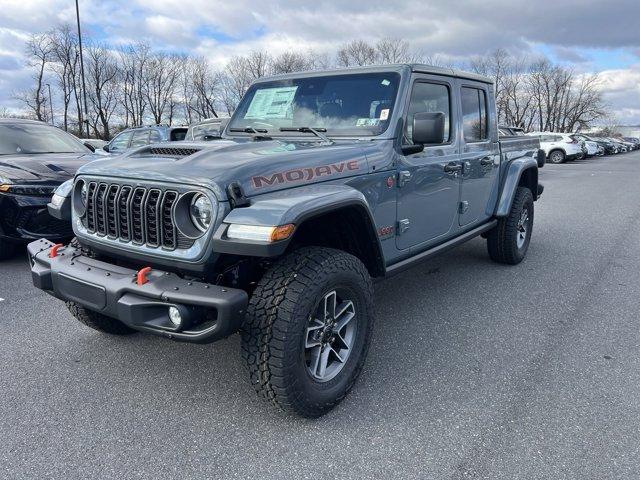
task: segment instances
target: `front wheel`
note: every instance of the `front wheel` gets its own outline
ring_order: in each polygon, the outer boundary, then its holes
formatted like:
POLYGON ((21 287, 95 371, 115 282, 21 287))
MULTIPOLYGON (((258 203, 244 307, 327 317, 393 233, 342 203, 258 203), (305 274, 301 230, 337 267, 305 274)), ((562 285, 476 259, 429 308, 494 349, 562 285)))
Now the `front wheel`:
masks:
POLYGON ((329 248, 312 247, 299 249, 278 261, 260 280, 251 298, 242 332, 242 354, 248 368, 251 382, 259 395, 281 409, 305 417, 314 418, 325 414, 342 400, 358 378, 366 357, 374 324, 373 305, 373 288, 369 274, 362 262, 350 254, 329 248))
POLYGON ((551 153, 549 157, 550 162, 554 164, 559 164, 564 162, 565 160, 565 153, 559 150, 556 150, 552 152, 551 153))
POLYGON ((508 216, 500 219, 497 226, 488 232, 487 239, 488 252, 491 259, 495 262, 514 265, 520 263, 526 255, 531 237, 534 218, 534 211, 533 196, 530 190, 524 187, 518 187, 508 216))

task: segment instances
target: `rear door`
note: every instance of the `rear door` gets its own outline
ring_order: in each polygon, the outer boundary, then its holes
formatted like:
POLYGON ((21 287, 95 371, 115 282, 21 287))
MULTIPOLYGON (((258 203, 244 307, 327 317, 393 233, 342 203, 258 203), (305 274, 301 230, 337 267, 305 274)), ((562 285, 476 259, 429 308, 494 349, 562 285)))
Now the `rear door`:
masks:
POLYGON ((398 230, 396 240, 398 249, 405 249, 414 246, 427 247, 431 244, 439 243, 450 236, 453 228, 457 229, 457 208, 460 191, 460 168, 456 123, 455 104, 452 99, 455 92, 455 80, 439 76, 419 75, 414 77, 409 103, 405 108, 405 129, 403 137, 403 145, 412 145, 412 130, 413 116, 419 112, 443 112, 445 116, 445 133, 441 143, 427 146, 420 152, 401 156, 398 167, 398 199, 397 206, 398 230))
POLYGON ((490 119, 489 105, 490 85, 479 82, 470 82, 463 80, 460 84, 460 101, 462 121, 462 139, 460 159, 462 163, 462 180, 459 210, 459 223, 461 227, 484 221, 492 216, 496 201, 497 184, 500 161, 499 147, 496 129, 494 125, 495 119, 490 119))

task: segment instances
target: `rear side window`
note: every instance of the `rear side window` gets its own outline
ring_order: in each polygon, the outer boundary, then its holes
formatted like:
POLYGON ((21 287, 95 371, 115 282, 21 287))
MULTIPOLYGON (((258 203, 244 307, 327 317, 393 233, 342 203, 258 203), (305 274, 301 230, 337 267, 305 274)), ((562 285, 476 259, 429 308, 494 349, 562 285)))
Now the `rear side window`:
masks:
POLYGON ((463 131, 465 142, 469 143, 482 141, 488 139, 487 124, 486 91, 480 89, 468 87, 461 88, 461 99, 463 119, 463 131))
POLYGON ((427 112, 431 113, 436 112, 442 112, 445 116, 445 125, 442 143, 447 143, 450 138, 450 124, 451 120, 450 111, 450 93, 449 89, 446 85, 423 82, 417 82, 414 85, 407 114, 407 119, 405 131, 406 140, 409 144, 413 144, 412 134, 413 120, 415 113, 427 112))
POLYGON ((127 132, 124 132, 115 137, 112 141, 109 147, 109 151, 112 152, 120 151, 124 150, 128 148, 129 142, 133 134, 132 130, 127 132))

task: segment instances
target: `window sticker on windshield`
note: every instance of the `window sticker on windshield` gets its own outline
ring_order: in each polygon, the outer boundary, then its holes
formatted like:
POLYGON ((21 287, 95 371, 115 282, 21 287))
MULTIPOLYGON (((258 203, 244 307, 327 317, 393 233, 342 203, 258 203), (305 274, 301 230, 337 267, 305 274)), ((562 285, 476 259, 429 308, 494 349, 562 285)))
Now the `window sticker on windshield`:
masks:
POLYGON ((380 121, 379 119, 375 118, 358 118, 356 122, 356 126, 361 127, 371 126, 375 126, 379 125, 380 121))
POLYGON ((383 121, 388 119, 389 113, 389 109, 382 109, 380 113, 380 120, 383 121))
POLYGON ((390 85, 390 81, 386 79, 382 80, 381 84, 385 86, 386 86, 390 85))
POLYGON ((244 118, 249 119, 258 118, 288 118, 288 114, 291 110, 291 105, 294 99, 298 86, 282 87, 258 89, 255 93, 244 118))

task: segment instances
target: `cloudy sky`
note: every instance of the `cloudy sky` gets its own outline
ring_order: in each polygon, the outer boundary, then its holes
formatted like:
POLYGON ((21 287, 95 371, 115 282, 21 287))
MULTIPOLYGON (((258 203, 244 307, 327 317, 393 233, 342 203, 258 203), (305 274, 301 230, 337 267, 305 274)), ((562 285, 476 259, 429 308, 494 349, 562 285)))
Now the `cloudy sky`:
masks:
MULTIPOLYGON (((88 36, 114 45, 125 44, 144 39, 160 49, 195 53, 207 56, 213 63, 222 64, 231 56, 257 49, 267 49, 275 53, 291 49, 333 52, 343 43, 356 38, 375 41, 383 37, 400 37, 409 40, 415 48, 430 56, 441 56, 458 62, 500 47, 534 56, 542 53, 581 72, 600 72, 605 97, 621 124, 640 124, 640 0, 385 0, 285 0, 281 1, 263 0, 80 0, 83 27, 88 36)), ((0 0, 0 107, 18 108, 11 94, 29 84, 30 71, 26 68, 22 53, 25 39, 31 33, 44 31, 62 22, 75 22, 74 0, 0 0)))

